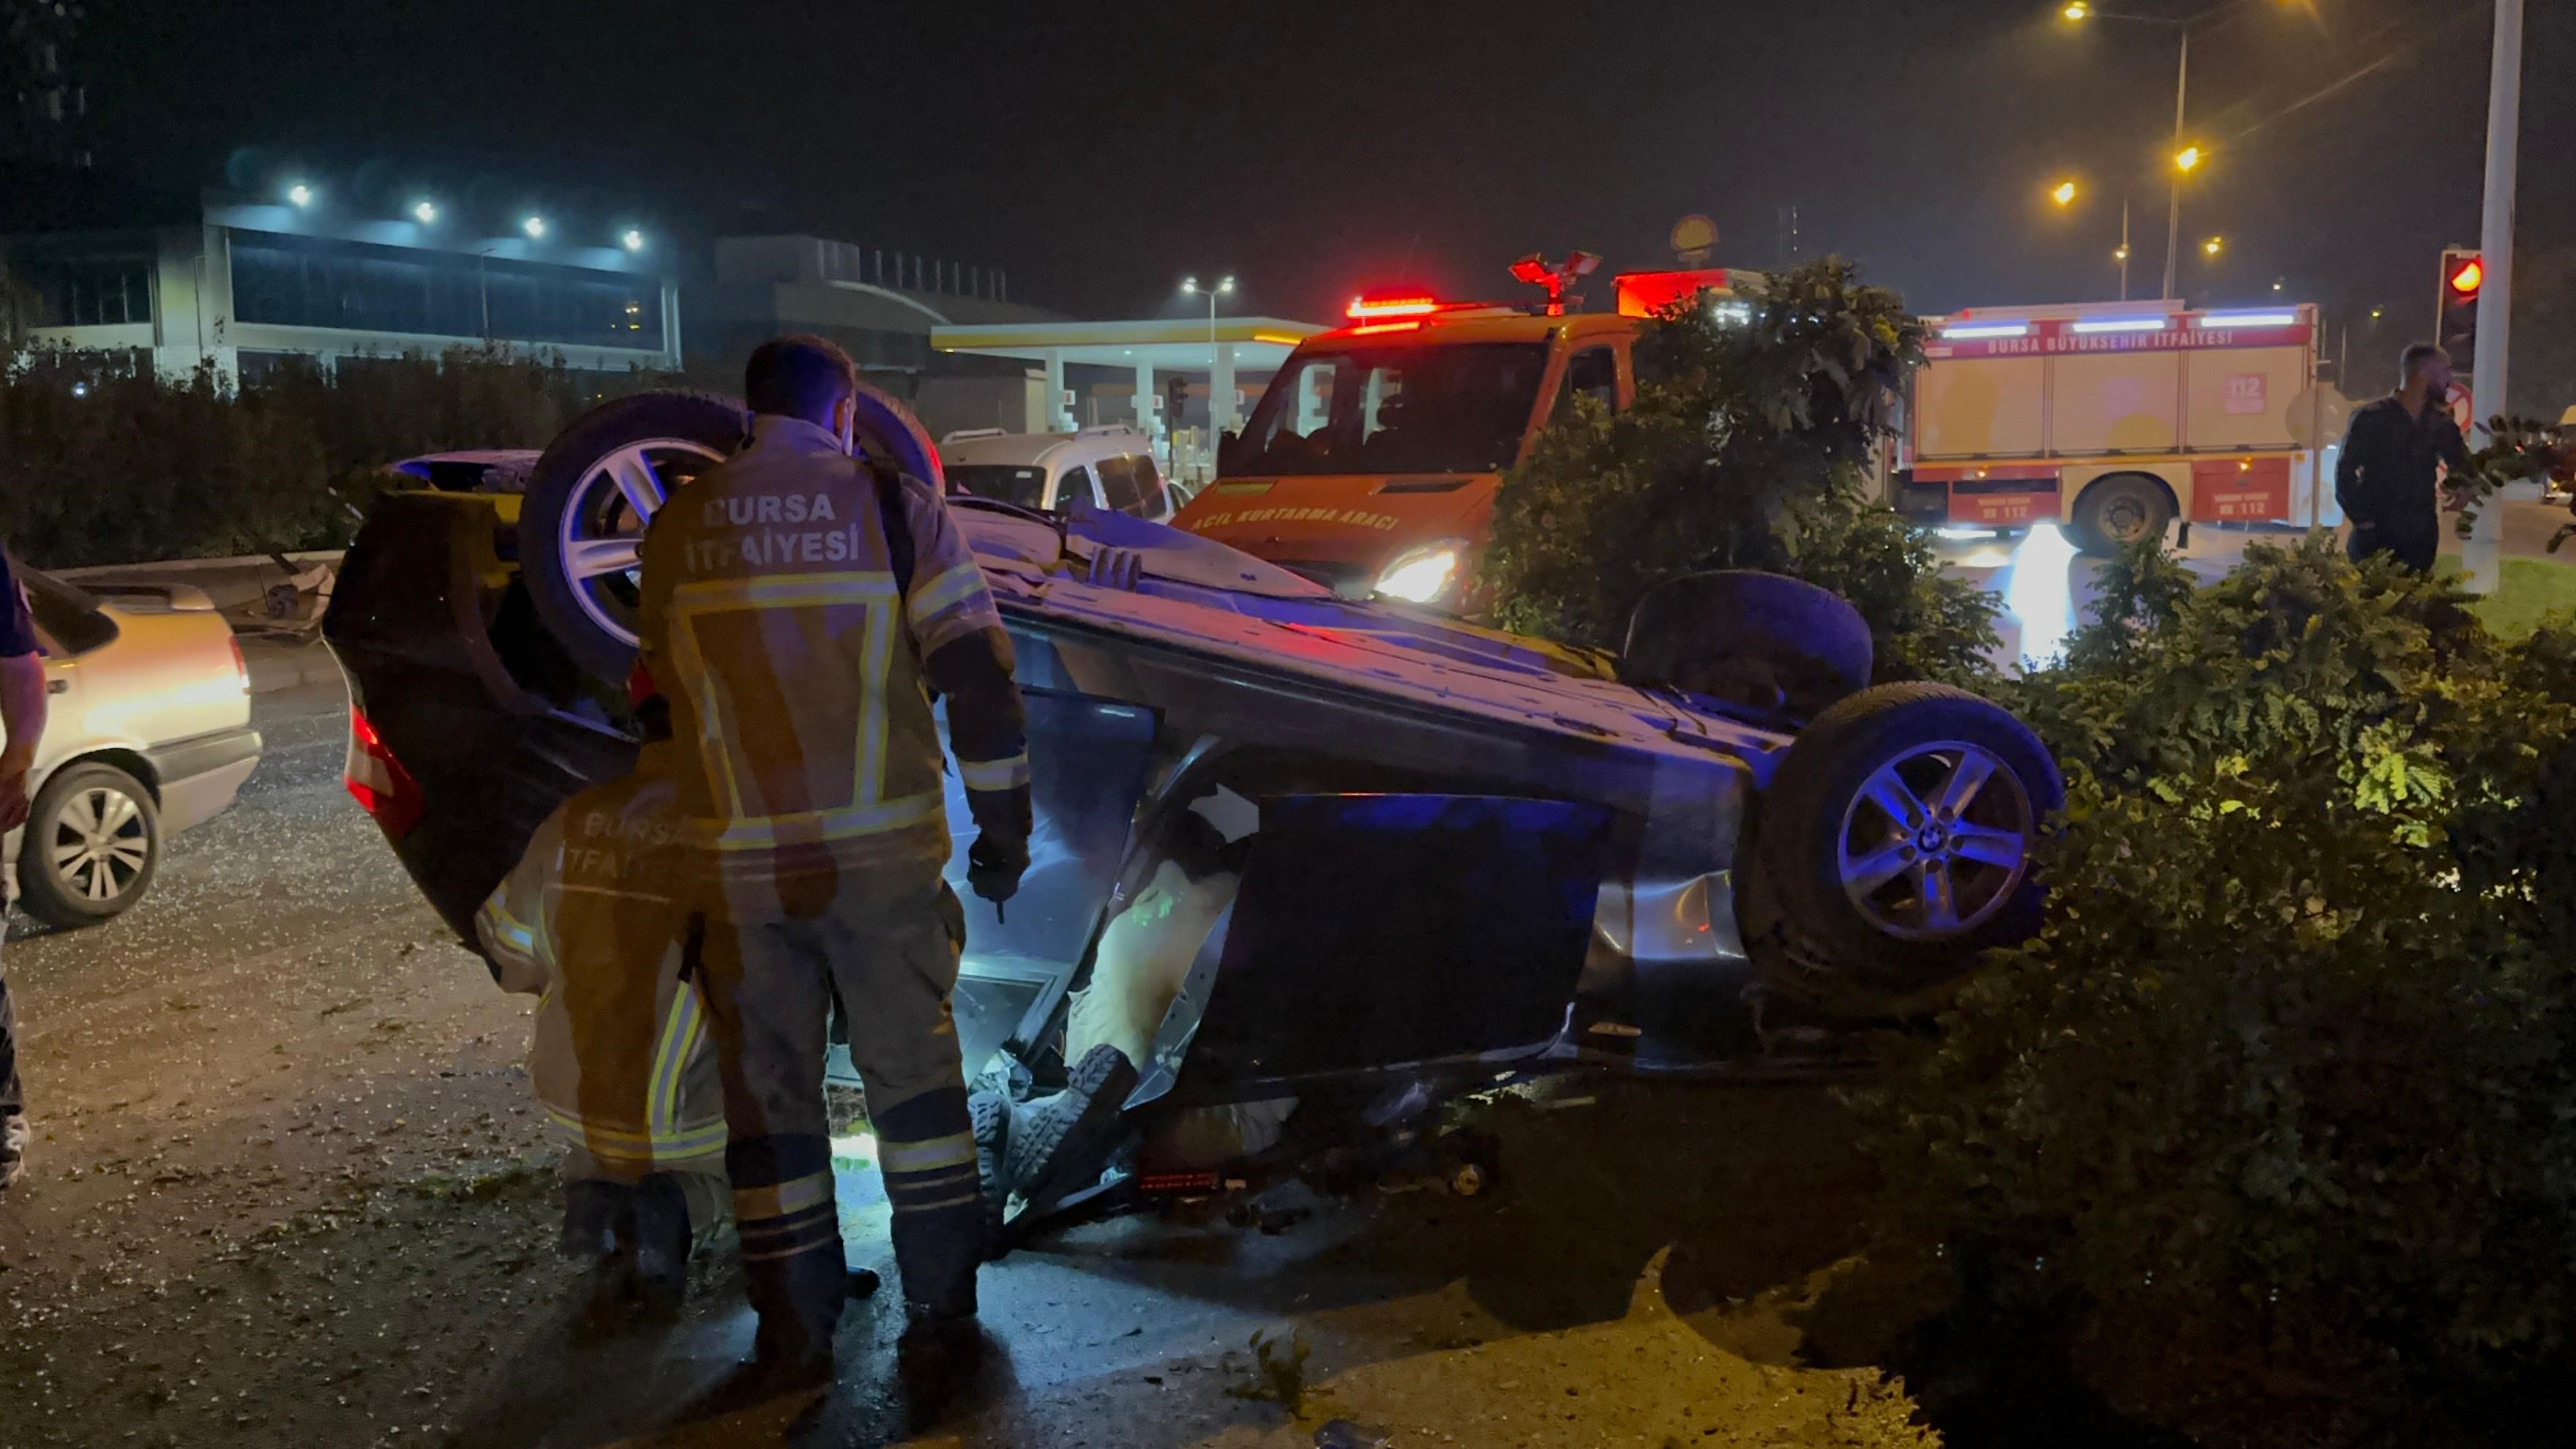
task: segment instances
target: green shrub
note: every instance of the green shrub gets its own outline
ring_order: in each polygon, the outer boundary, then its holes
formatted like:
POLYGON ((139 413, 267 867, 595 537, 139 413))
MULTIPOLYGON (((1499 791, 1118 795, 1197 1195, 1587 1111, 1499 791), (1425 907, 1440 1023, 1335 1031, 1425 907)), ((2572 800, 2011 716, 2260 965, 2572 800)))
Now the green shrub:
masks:
POLYGON ((1941 577, 1927 547, 1890 511, 1867 503, 1864 488, 1906 373, 1921 361, 1922 329, 1891 290, 1860 285, 1853 265, 1833 257, 1771 276, 1745 322, 1728 321, 1700 302, 1676 305, 1645 326, 1634 351, 1638 390, 1632 407, 1614 415, 1590 399, 1569 398, 1501 488, 1484 573, 1505 626, 1587 648, 1618 649, 1633 606, 1655 584, 1711 569, 1760 568, 1804 577, 1849 596, 1874 629, 1880 677, 1973 681, 1991 673, 1984 654, 1996 644, 1993 601, 1965 584, 1941 577))
POLYGON ((2080 633, 2063 666, 2002 687, 2068 766, 2071 801, 2045 933, 1966 990, 1938 1038, 1868 1100, 1881 1130, 1888 1260, 1945 1262, 1972 1318, 2051 1344, 2121 1411, 2216 1446, 2467 1440, 2497 1429, 2570 1362, 2576 1312, 2576 936, 2566 869, 2576 863, 2576 639, 2557 631, 2502 645, 2438 585, 2350 565, 2320 536, 2295 549, 2252 548, 2242 570, 2205 590, 2181 589, 2168 560, 2141 553, 2113 570, 2110 617, 2080 633))
POLYGON ((493 349, 460 349, 442 357, 350 358, 330 373, 293 363, 238 391, 222 386, 210 368, 179 379, 114 375, 79 353, 36 353, 0 370, 0 539, 32 562, 53 567, 254 553, 345 544, 386 465, 420 453, 460 448, 541 447, 603 392, 651 385, 645 373, 605 380, 493 349))

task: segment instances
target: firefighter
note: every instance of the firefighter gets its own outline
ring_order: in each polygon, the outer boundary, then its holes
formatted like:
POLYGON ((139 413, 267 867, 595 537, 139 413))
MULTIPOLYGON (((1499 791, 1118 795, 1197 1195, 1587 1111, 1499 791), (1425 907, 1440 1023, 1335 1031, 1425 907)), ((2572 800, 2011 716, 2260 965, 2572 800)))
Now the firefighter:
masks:
POLYGON ((698 478, 653 520, 642 549, 640 628, 644 664, 670 699, 683 762, 677 781, 705 915, 702 961, 730 1131, 726 1155, 749 1295, 760 1319, 752 1358, 729 1392, 746 1399, 826 1385, 845 1275, 820 1080, 828 1002, 838 989, 892 1210, 891 1235, 908 1317, 898 1352, 916 1418, 927 1418, 983 1351, 974 1278, 984 1245, 977 1159, 950 1000, 963 943, 963 909, 941 877, 951 847, 931 691, 945 695, 949 737, 978 836, 969 854, 969 883, 989 900, 1006 901, 1026 867, 1031 817, 1023 706, 1012 680, 1013 654, 981 572, 935 490, 854 455, 857 372, 842 350, 821 338, 782 337, 755 349, 746 371, 753 434, 746 449, 698 478))
MULTIPOLYGON (((531 1085, 555 1132, 568 1146, 562 1252, 595 1265, 587 1326, 599 1332, 617 1327, 631 1307, 666 1317, 681 1306, 689 1260, 731 1217, 724 1175, 725 1124, 714 1052, 688 952, 687 891, 666 707, 657 698, 635 701, 646 741, 632 774, 579 791, 540 826, 520 862, 477 913, 477 934, 502 989, 538 997, 528 1067, 531 1085)), ((873 1290, 872 1274, 856 1287, 873 1290)))

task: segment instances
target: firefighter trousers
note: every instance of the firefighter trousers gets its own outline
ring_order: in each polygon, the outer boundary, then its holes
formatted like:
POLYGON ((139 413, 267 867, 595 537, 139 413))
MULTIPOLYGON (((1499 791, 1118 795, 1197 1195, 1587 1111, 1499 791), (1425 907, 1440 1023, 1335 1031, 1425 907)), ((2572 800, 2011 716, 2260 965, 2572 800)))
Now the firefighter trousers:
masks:
POLYGON ((846 1282, 821 1082, 828 1006, 835 990, 845 1006, 852 1059, 861 1079, 892 1213, 891 1236, 908 1309, 914 1316, 963 1317, 976 1311, 975 1273, 983 1251, 981 1192, 958 1041, 950 1009, 964 935, 963 907, 937 875, 906 880, 851 874, 806 909, 729 899, 706 922, 701 958, 711 1031, 719 1054, 728 1129, 726 1159, 749 1294, 770 1343, 788 1353, 827 1348, 846 1282))

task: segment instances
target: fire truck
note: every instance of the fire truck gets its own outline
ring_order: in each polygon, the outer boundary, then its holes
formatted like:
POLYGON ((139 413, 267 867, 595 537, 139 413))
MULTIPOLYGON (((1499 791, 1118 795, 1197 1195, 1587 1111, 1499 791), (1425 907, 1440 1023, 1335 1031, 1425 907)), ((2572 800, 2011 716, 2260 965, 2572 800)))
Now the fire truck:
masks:
POLYGON ((1474 563, 1486 540, 1500 480, 1524 455, 1562 397, 1589 394, 1616 411, 1634 399, 1631 346, 1647 317, 1672 302, 1706 294, 1713 308, 1744 307, 1736 288, 1759 282, 1758 274, 1714 268, 1622 274, 1615 279, 1616 312, 1583 313, 1568 289, 1599 261, 1580 252, 1556 264, 1528 257, 1512 269, 1515 278, 1547 289, 1544 303, 1445 302, 1418 288, 1367 293, 1349 303, 1346 326, 1305 339, 1282 365, 1240 432, 1221 444, 1218 475, 1173 521, 1355 597, 1378 595, 1456 610, 1471 592, 1474 563))
POLYGON ((2044 521, 2063 524, 2079 549, 2096 555, 2162 532, 2174 523, 2292 521, 2312 502, 2293 495, 2319 478, 2301 440, 2318 435, 2314 305, 2195 311, 2173 302, 1981 309, 1928 320, 1927 364, 1914 376, 1890 499, 1916 522, 2013 531, 2044 521))

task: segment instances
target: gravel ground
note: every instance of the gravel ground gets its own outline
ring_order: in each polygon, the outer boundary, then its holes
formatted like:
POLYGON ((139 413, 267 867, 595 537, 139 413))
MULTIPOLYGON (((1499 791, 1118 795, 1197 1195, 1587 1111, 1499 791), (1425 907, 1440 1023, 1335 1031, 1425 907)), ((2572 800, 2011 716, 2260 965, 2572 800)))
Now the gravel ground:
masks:
MULTIPOLYGON (((690 1314, 662 1331, 586 1343, 571 1331, 582 1284, 551 1252, 557 1188, 520 1071, 528 1011, 450 939, 337 783, 345 727, 336 688, 305 686, 259 697, 270 753, 233 812, 172 844, 151 898, 117 923, 50 936, 13 917, 7 954, 37 1132, 27 1179, 0 1204, 0 1445, 313 1445, 870 1444, 904 1441, 886 1384, 896 1317, 884 1301, 855 1306, 841 1331, 842 1389, 792 1423, 757 1415, 678 1427, 684 1406, 746 1347, 750 1325, 724 1254, 702 1264, 690 1314)), ((1473 1199, 1397 1182, 1349 1199, 1314 1199, 1277 1234, 1200 1221, 1129 1218, 1069 1231, 985 1271, 985 1320, 1000 1348, 975 1403, 925 1445, 1306 1446, 1326 1420, 1348 1418, 1403 1445, 1915 1445, 1929 1442, 1900 1386, 1873 1372, 1806 1370, 1778 1303, 1857 1246, 1867 1176, 1836 1107, 1813 1088, 1699 1089, 1612 1083, 1540 1104, 1511 1098, 1478 1114, 1501 1143, 1502 1176, 1473 1199), (1255 1332, 1307 1345, 1296 1408, 1261 1395, 1255 1332)), ((854 1261, 885 1258, 875 1184, 854 1173, 842 1185, 854 1261)))

